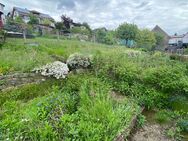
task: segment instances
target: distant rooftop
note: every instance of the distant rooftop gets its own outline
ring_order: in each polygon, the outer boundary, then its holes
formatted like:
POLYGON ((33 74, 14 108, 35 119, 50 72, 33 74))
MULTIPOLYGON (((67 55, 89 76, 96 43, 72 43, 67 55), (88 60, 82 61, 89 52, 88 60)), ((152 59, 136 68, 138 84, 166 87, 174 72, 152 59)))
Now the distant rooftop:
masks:
POLYGON ((53 19, 50 15, 46 14, 40 13, 40 17, 45 18, 53 19))
POLYGON ((182 38, 186 35, 174 35, 172 36, 170 37, 172 38, 182 38))
POLYGON ((180 35, 174 35, 170 37, 172 38, 182 38, 188 34, 187 32, 186 34, 180 35))
POLYGON ((14 10, 23 14, 30 14, 30 11, 29 10, 25 8, 24 10, 24 8, 14 7, 14 10))
POLYGON ((156 25, 152 31, 154 32, 158 32, 162 33, 167 36, 169 36, 160 26, 156 25))

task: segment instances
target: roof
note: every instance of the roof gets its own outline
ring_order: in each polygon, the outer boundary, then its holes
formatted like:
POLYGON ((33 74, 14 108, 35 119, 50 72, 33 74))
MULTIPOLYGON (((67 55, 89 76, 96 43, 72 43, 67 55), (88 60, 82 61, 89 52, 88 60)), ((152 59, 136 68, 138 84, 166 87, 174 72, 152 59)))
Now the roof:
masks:
POLYGON ((174 35, 172 36, 170 37, 172 38, 182 38, 186 35, 174 35))
POLYGON ((30 11, 27 9, 20 8, 18 7, 14 7, 13 9, 18 12, 24 14, 30 14, 30 11))
POLYGON ((50 16, 51 15, 41 13, 40 14, 39 16, 42 18, 54 19, 50 16))
POLYGON ((39 14, 41 13, 35 10, 31 10, 30 12, 34 14, 39 14))
POLYGON ((188 36, 188 33, 181 35, 174 35, 170 37, 172 38, 182 38, 186 36, 187 34, 188 36))
POLYGON ((153 28, 152 32, 153 31, 154 32, 158 32, 163 34, 164 35, 169 37, 169 36, 162 28, 157 25, 153 28))

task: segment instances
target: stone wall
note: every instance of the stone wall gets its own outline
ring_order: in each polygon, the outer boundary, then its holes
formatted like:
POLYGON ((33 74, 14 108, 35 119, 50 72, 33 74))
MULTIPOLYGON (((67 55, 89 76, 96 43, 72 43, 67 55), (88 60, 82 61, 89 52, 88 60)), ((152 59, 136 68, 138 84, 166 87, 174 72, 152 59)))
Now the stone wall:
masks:
POLYGON ((13 74, 12 74, 0 76, 0 91, 4 91, 4 90, 20 86, 32 83, 39 83, 46 80, 45 79, 43 76, 42 76, 38 74, 32 73, 15 73, 13 74))

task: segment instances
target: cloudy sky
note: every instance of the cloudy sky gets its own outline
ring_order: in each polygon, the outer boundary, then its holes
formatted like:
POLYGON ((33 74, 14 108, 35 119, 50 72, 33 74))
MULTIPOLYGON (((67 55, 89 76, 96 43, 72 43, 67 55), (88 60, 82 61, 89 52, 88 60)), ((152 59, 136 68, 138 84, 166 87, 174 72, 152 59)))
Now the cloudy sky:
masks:
POLYGON ((88 22, 92 28, 105 27, 109 29, 114 29, 120 24, 124 22, 133 23, 137 24, 141 28, 148 28, 152 29, 156 25, 161 26, 164 30, 170 34, 174 34, 176 32, 180 34, 188 32, 188 0, 0 0, 1 3, 5 4, 5 11, 7 12, 11 10, 13 6, 15 6, 35 10, 49 14, 56 20, 60 20, 60 15, 65 14, 73 19, 77 22, 88 22))

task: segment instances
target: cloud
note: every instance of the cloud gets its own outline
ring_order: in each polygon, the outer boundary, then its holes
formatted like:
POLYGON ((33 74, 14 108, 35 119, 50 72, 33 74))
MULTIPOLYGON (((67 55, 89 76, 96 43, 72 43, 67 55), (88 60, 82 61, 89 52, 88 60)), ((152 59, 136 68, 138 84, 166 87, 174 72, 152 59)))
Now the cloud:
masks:
POLYGON ((105 27, 110 29, 114 29, 120 24, 124 22, 135 23, 141 28, 152 28, 156 25, 160 26, 170 34, 174 34, 175 32, 182 33, 188 32, 188 0, 149 0, 151 1, 145 0, 86 0, 34 0, 30 1, 20 0, 1 0, 6 6, 6 11, 10 11, 13 6, 17 6, 30 9, 34 9, 52 15, 56 20, 60 20, 60 17, 63 13, 69 16, 77 22, 88 22, 92 28, 105 27))
POLYGON ((148 5, 150 3, 148 2, 143 2, 137 6, 135 7, 138 8, 142 8, 148 5))
POLYGON ((75 7, 76 6, 75 1, 71 0, 63 0, 64 1, 60 1, 58 4, 57 8, 60 9, 65 8, 70 9, 75 7))

